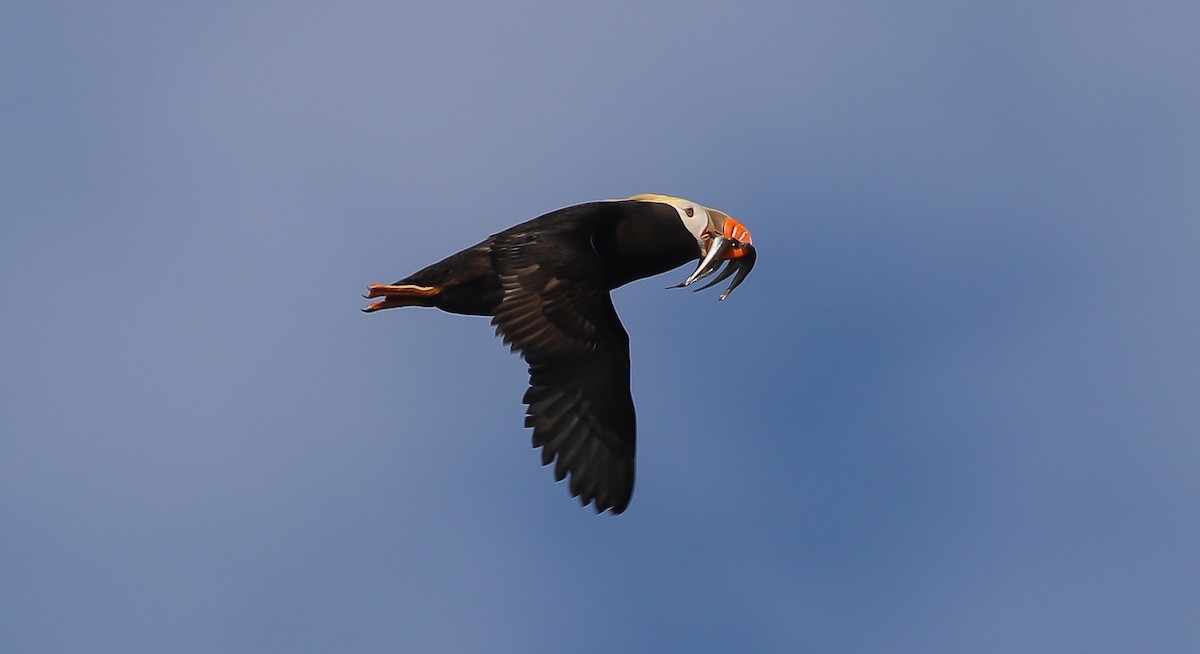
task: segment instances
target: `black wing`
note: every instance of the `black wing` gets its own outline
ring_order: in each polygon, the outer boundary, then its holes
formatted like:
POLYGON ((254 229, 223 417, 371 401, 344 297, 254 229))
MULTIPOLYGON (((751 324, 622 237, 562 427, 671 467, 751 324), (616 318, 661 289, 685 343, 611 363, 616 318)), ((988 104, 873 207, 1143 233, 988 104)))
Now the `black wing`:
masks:
POLYGON ((585 505, 594 502, 596 511, 622 512, 629 504, 633 491, 636 421, 629 383, 629 341, 605 286, 603 262, 591 245, 591 233, 585 221, 533 221, 498 234, 492 239, 491 258, 505 291, 492 321, 505 343, 522 354, 530 366, 530 387, 523 398, 528 407, 525 425, 533 428, 533 446, 541 447, 544 466, 557 459, 554 476, 560 481, 570 474, 569 491, 585 505))

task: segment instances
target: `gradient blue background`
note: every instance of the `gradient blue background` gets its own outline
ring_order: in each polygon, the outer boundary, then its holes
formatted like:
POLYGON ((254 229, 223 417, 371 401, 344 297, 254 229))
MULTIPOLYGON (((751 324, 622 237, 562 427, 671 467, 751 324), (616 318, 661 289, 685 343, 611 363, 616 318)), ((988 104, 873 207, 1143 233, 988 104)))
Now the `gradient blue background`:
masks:
POLYGON ((7 3, 0 20, 0 647, 4 652, 751 651, 788 652, 1195 652, 1200 640, 1200 12, 1195 2, 1006 2, 890 2, 460 5, 280 3, 7 3), (677 194, 734 214, 752 230, 761 256, 754 274, 730 299, 663 289, 686 276, 686 268, 618 290, 614 298, 633 340, 633 385, 640 418, 639 483, 630 511, 616 518, 582 510, 539 464, 522 424, 525 366, 493 337, 487 321, 418 310, 361 315, 365 285, 393 280, 510 225, 563 205, 644 192, 677 194))

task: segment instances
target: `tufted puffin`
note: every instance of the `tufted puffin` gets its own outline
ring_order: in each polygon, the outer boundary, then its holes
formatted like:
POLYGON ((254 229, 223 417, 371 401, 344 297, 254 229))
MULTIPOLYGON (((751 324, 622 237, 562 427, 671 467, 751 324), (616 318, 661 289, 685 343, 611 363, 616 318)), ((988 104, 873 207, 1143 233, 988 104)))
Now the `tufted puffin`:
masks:
POLYGON ((688 286, 713 274, 727 261, 725 268, 700 291, 733 276, 733 280, 718 299, 723 300, 748 276, 757 258, 749 230, 725 213, 681 198, 646 193, 624 199, 591 202, 558 209, 498 233, 477 244, 391 284, 372 284, 364 298, 379 298, 362 310, 369 313, 404 306, 433 307, 452 313, 489 316, 498 336, 529 363, 530 385, 522 400, 528 406, 524 426, 532 428, 533 447, 540 447, 543 466, 555 461, 555 478, 560 481, 569 475, 569 491, 585 506, 592 503, 596 512, 622 513, 627 507, 633 493, 636 421, 630 386, 629 338, 616 313, 609 291, 632 281, 668 271, 697 258, 697 268, 675 288, 688 286))

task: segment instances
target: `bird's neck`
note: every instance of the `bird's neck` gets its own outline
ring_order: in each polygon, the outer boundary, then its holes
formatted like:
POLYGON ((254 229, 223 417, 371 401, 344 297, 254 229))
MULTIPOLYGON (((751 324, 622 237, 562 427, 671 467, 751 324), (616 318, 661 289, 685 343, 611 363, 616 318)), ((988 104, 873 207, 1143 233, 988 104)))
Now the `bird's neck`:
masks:
POLYGON ((637 212, 623 213, 600 229, 593 240, 594 245, 606 262, 608 287, 615 288, 635 280, 667 272, 699 257, 699 248, 696 240, 682 224, 675 209, 667 205, 652 205, 650 211, 644 206, 637 212))

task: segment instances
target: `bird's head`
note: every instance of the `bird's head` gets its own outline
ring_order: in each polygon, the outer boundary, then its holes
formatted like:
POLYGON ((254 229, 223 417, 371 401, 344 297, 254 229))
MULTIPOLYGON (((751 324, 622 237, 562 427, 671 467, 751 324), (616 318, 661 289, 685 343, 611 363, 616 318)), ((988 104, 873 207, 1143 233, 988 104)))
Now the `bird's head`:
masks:
POLYGON ((723 262, 729 262, 716 278, 696 290, 703 290, 719 283, 732 275, 733 279, 728 288, 718 297, 723 301, 748 275, 756 262, 756 253, 750 232, 738 221, 725 213, 682 198, 652 194, 633 195, 630 199, 665 203, 675 208, 684 224, 697 239, 699 264, 689 277, 675 287, 689 286, 716 273, 723 262))

